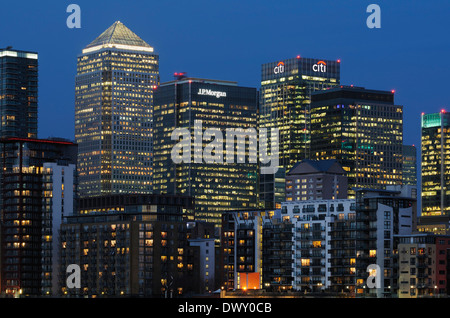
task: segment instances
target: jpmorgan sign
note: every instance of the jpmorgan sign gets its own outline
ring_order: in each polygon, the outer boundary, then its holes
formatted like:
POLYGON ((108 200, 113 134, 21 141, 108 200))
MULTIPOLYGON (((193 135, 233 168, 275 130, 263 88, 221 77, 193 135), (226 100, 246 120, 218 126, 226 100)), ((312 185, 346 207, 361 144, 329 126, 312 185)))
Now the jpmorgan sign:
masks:
POLYGON ((198 94, 198 95, 211 96, 215 96, 216 98, 227 97, 227 93, 225 92, 217 91, 213 91, 210 89, 199 89, 198 94))
POLYGON ((274 73, 277 74, 284 73, 285 69, 285 65, 284 62, 279 62, 275 68, 274 69, 274 73))
POLYGON ((322 61, 320 61, 318 62, 312 66, 313 71, 316 72, 320 72, 325 73, 327 70, 326 62, 322 61))

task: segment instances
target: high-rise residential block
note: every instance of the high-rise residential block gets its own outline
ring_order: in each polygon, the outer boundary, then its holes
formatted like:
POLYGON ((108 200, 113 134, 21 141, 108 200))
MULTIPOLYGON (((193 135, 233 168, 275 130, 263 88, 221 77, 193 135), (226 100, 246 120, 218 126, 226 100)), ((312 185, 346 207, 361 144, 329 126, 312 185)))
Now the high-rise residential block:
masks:
POLYGON ((59 233, 64 217, 76 215, 76 206, 77 194, 76 187, 77 183, 76 178, 76 165, 66 160, 60 160, 56 162, 45 162, 43 166, 42 177, 43 177, 42 184, 43 191, 42 206, 43 211, 42 220, 42 287, 41 296, 56 296, 60 294, 60 270, 61 259, 60 254, 61 242, 59 233))
MULTIPOLYGON (((68 164, 76 165, 77 145, 68 141, 58 140, 19 138, 6 138, 0 140, 2 169, 0 171, 0 198, 2 235, 1 240, 1 288, 3 293, 10 295, 20 294, 24 296, 41 296, 43 278, 51 272, 46 269, 45 265, 52 261, 48 258, 51 247, 46 243, 57 242, 57 234, 56 229, 49 225, 54 217, 55 226, 63 211, 63 205, 59 206, 57 202, 62 203, 62 188, 64 184, 65 206, 68 213, 73 205, 73 184, 57 180, 57 174, 53 175, 54 180, 50 182, 48 169, 52 162, 59 165, 68 164), (52 184, 58 187, 53 189, 52 184)), ((73 180, 73 175, 69 173, 65 181, 73 180)))
POLYGON ((416 207, 417 194, 413 186, 388 186, 386 190, 366 189, 357 189, 356 198, 344 199, 293 201, 283 202, 280 210, 241 211, 225 213, 223 218, 221 256, 223 271, 221 277, 226 290, 248 288, 248 284, 242 283, 242 279, 259 278, 261 283, 252 287, 269 291, 288 291, 321 295, 325 293, 350 297, 391 297, 397 293, 397 276, 398 265, 395 261, 397 246, 394 236, 412 234, 416 207), (374 266, 377 270, 380 285, 376 289, 368 284, 369 266, 374 266))
POLYGON ((199 266, 200 262, 198 248, 189 246, 188 237, 188 216, 194 205, 192 198, 184 196, 138 195, 123 194, 79 199, 79 215, 65 217, 61 229, 61 254, 60 291, 63 297, 142 297, 173 298, 191 293, 198 294, 200 285, 199 266), (69 288, 66 283, 66 268, 72 263, 80 266, 80 278, 81 288, 69 288))
POLYGON ((431 233, 415 233, 410 235, 400 235, 394 238, 397 240, 397 250, 394 256, 398 261, 397 281, 396 288, 398 298, 419 298, 442 297, 447 298, 450 293, 449 284, 449 280, 450 266, 449 262, 450 258, 450 236, 446 235, 439 235, 431 233))
POLYGON ((396 267, 393 257, 396 248, 394 235, 409 235, 413 233, 417 204, 417 192, 415 187, 395 185, 387 186, 387 190, 365 189, 359 189, 356 193, 355 245, 356 257, 356 273, 355 277, 356 283, 355 289, 357 297, 390 297, 397 292, 393 288, 396 278, 394 272, 396 267), (368 284, 369 269, 375 270, 375 276, 371 271, 371 275, 377 277, 377 283, 376 288, 368 284))

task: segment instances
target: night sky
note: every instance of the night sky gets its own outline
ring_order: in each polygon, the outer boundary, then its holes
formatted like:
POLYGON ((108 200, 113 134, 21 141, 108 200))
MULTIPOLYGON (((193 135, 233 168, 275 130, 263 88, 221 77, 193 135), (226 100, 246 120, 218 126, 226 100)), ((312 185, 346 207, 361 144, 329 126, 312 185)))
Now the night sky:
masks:
POLYGON ((160 57, 160 74, 162 82, 172 80, 174 72, 186 72, 191 76, 236 81, 241 85, 260 88, 260 64, 298 56, 341 60, 341 84, 396 91, 395 103, 404 106, 404 144, 420 145, 420 113, 437 112, 449 106, 448 78, 450 74, 448 59, 450 55, 450 0, 418 1, 388 0, 311 1, 223 0, 145 0, 85 1, 80 0, 62 1, 1 1, 0 8, 0 49, 11 45, 15 49, 39 52, 39 138, 60 137, 74 140, 74 83, 76 71, 76 58, 82 49, 118 19, 153 47, 160 57), (81 29, 70 29, 66 26, 67 6, 73 2, 81 7, 81 29), (381 6, 381 29, 368 29, 366 8, 371 2, 381 6))

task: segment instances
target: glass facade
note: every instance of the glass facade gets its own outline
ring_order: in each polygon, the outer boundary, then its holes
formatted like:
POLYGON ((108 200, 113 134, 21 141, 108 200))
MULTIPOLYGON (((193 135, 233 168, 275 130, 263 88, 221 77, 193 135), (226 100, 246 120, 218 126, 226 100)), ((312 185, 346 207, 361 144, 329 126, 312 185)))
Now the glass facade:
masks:
POLYGON ((325 89, 339 85, 340 81, 340 63, 335 61, 321 61, 317 59, 305 58, 294 58, 262 65, 262 77, 260 99, 259 127, 264 128, 277 127, 280 131, 280 165, 288 170, 296 163, 309 157, 310 129, 310 97, 312 92, 325 89), (322 70, 313 66, 326 65, 322 70))
POLYGON ((439 113, 427 114, 422 114, 421 154, 421 161, 422 205, 419 227, 419 231, 433 232, 437 234, 448 234, 449 228, 448 224, 450 207, 450 189, 447 188, 450 183, 450 162, 449 158, 450 152, 450 114, 443 111, 439 113))
POLYGON ((389 185, 402 184, 403 107, 394 105, 394 96, 393 92, 369 90, 361 88, 341 86, 337 88, 313 94, 311 108, 311 152, 314 159, 319 160, 337 159, 347 173, 348 179, 348 192, 349 198, 354 197, 354 187, 365 188, 382 189, 389 185))
POLYGON ((85 48, 78 58, 76 82, 75 121, 75 137, 79 147, 78 163, 79 185, 79 193, 81 197, 96 195, 120 193, 152 193, 152 112, 153 90, 159 83, 159 59, 151 47, 121 23, 117 22, 85 48))
MULTIPOLYGON (((263 64, 262 71, 258 126, 262 128, 279 128, 279 157, 280 167, 288 171, 299 161, 310 158, 310 114, 311 92, 327 89, 340 84, 340 61, 332 61, 297 57, 280 61, 263 64)), ((277 204, 283 201, 284 197, 274 189, 273 182, 266 177, 260 182, 260 199, 266 208, 275 208, 277 204)))
POLYGON ((233 162, 226 162, 225 147, 227 136, 226 129, 256 129, 257 103, 257 92, 255 88, 239 87, 235 82, 216 81, 201 79, 186 78, 162 84, 155 92, 154 109, 154 183, 153 187, 155 193, 188 195, 195 198, 195 218, 199 220, 208 221, 219 224, 221 220, 221 212, 226 211, 247 209, 256 207, 257 197, 257 163, 252 163, 249 159, 250 145, 255 146, 250 138, 246 137, 244 147, 234 146, 233 151, 226 152, 233 155, 233 162), (193 142, 189 144, 188 160, 175 164, 172 157, 172 150, 178 142, 170 138, 176 128, 186 128, 193 142), (219 129, 224 144, 218 144, 218 148, 214 150, 215 154, 222 155, 223 162, 208 163, 202 156, 202 151, 210 144, 211 140, 218 141, 217 137, 207 137, 205 133, 207 129, 219 129), (201 121, 200 134, 200 140, 195 139, 195 121, 201 121), (201 146, 199 157, 194 149, 201 146), (238 158, 245 159, 243 163, 238 162, 238 158))
POLYGON ((408 185, 417 186, 417 148, 413 145, 403 145, 403 162, 402 171, 403 179, 403 183, 408 185))
POLYGON ((0 137, 37 138, 38 124, 38 54, 33 52, 25 52, 8 48, 4 49, 0 49, 0 137))

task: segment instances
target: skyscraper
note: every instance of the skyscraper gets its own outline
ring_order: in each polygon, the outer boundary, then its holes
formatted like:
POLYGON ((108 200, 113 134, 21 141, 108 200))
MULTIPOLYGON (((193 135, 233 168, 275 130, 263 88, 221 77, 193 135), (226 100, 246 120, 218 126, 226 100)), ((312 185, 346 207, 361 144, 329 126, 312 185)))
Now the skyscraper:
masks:
POLYGON ((159 58, 153 48, 120 22, 116 22, 86 47, 78 57, 75 99, 75 137, 79 147, 78 159, 79 193, 81 197, 120 193, 152 193, 152 113, 153 89, 159 84, 159 58))
POLYGON ((38 54, 34 52, 19 51, 9 47, 5 49, 0 49, 0 138, 8 137, 31 138, 37 138, 38 124, 38 54))
POLYGON ((340 62, 298 57, 270 63, 262 64, 262 78, 260 96, 259 128, 276 127, 280 129, 280 166, 289 170, 295 164, 304 159, 309 159, 310 125, 310 103, 311 93, 318 90, 323 90, 340 84, 340 62))
MULTIPOLYGON (((287 172, 298 162, 304 159, 310 159, 310 100, 312 92, 330 88, 340 84, 340 61, 333 61, 299 57, 263 64, 262 71, 259 113, 258 124, 259 128, 278 128, 280 133, 279 149, 280 171, 287 172)), ((277 192, 274 179, 282 179, 281 175, 262 175, 260 182, 260 199, 264 204, 265 208, 274 208, 285 198, 277 192)))
POLYGON ((450 114, 442 110, 440 113, 422 114, 421 123, 422 128, 421 139, 421 169, 422 201, 421 216, 419 221, 418 230, 426 232, 432 232, 436 234, 449 234, 450 191, 449 187, 450 183, 450 161, 447 159, 450 154, 450 114))
POLYGON ((383 189, 388 185, 402 184, 403 107, 394 104, 394 93, 390 91, 371 90, 357 87, 341 86, 312 94, 311 111, 311 154, 313 159, 320 160, 337 159, 347 172, 349 191, 349 197, 354 197, 353 187, 383 189))
POLYGON ((180 194, 192 196, 195 200, 195 216, 197 220, 220 223, 222 211, 238 210, 255 208, 257 203, 257 162, 250 162, 250 146, 256 146, 248 136, 235 146, 235 137, 229 138, 229 131, 254 129, 256 139, 257 111, 257 90, 253 88, 238 86, 237 82, 181 77, 176 80, 162 84, 155 92, 154 109, 154 192, 164 194, 180 194), (188 159, 180 161, 175 160, 171 153, 179 146, 179 138, 188 144, 189 149, 182 152, 188 159), (187 136, 170 138, 177 128, 186 131, 187 136), (205 155, 213 148, 217 161, 208 160, 205 155), (233 143, 233 150, 225 151, 229 140, 233 143), (232 155, 232 162, 228 160, 228 155, 232 155), (214 130, 213 135, 207 135, 214 130), (215 146, 210 143, 213 139, 215 146))

